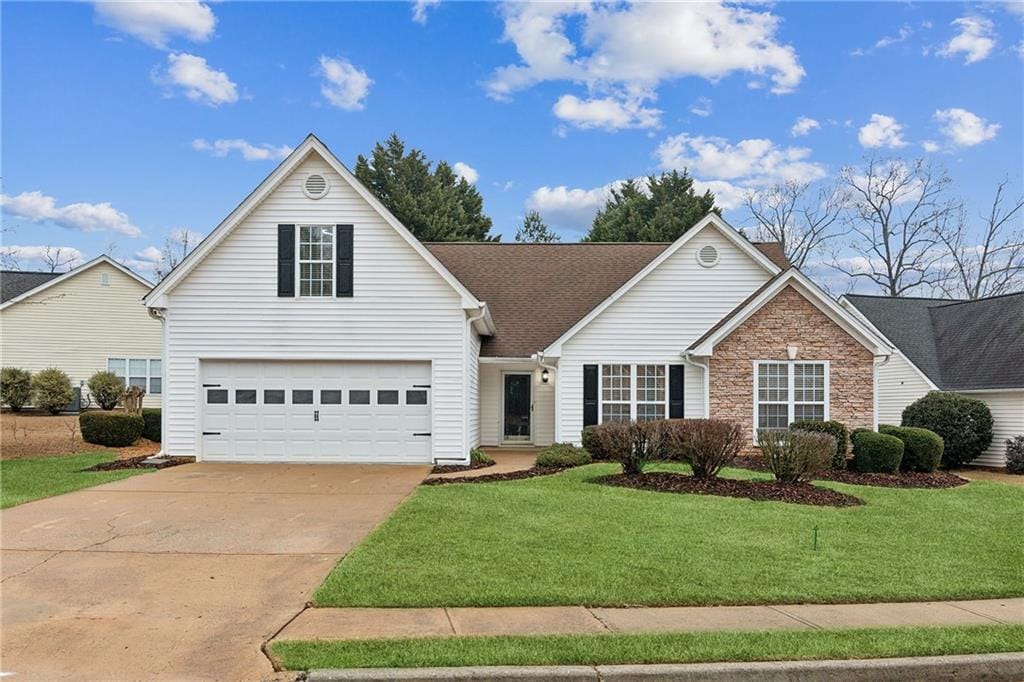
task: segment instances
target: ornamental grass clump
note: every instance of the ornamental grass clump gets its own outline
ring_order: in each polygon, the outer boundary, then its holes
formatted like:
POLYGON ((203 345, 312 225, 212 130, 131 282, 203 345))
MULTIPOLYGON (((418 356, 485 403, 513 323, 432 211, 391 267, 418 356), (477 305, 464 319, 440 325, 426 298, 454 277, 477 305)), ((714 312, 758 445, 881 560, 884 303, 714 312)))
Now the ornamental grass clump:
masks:
POLYGON ((739 423, 717 419, 680 419, 666 421, 663 427, 666 458, 687 462, 691 466, 694 478, 703 479, 715 478, 723 467, 727 466, 735 459, 743 445, 743 433, 739 423))
POLYGON ((828 433, 793 430, 774 430, 760 429, 758 433, 758 442, 766 464, 777 480, 781 483, 790 484, 805 483, 819 476, 828 469, 836 449, 836 439, 828 433))

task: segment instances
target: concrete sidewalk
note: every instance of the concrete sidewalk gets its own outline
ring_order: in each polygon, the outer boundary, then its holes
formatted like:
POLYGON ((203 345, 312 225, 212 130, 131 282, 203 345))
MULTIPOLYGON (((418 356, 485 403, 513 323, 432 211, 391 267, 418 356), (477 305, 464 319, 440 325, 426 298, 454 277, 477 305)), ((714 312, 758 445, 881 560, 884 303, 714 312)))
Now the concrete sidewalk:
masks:
POLYGON ((1024 623, 1024 598, 988 600, 857 604, 811 604, 742 606, 624 608, 546 607, 382 609, 364 608, 311 608, 304 611, 276 636, 277 640, 338 640, 462 636, 487 636, 669 632, 723 630, 824 629, 906 626, 940 626, 1024 623))

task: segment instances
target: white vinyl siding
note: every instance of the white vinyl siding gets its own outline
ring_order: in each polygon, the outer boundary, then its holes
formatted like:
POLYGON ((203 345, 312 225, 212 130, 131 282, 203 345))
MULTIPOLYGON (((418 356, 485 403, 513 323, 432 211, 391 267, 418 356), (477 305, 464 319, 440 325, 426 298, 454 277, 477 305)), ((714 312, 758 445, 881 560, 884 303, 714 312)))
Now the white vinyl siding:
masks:
POLYGON ((986 392, 962 392, 965 395, 982 400, 990 407, 993 419, 993 439, 989 448, 977 459, 972 462, 973 465, 1000 467, 1005 467, 1006 440, 1024 434, 1024 389, 1014 391, 986 392))
POLYGON ((481 363, 480 368, 480 413, 481 444, 493 446, 501 445, 502 422, 503 372, 528 372, 532 374, 532 389, 533 411, 531 419, 532 443, 538 446, 550 445, 554 440, 555 404, 555 383, 560 372, 550 372, 549 383, 544 383, 541 378, 542 370, 533 362, 521 363, 481 363))
MULTIPOLYGON (((109 263, 101 262, 0 311, 0 350, 3 366, 17 367, 33 372, 54 366, 68 374, 74 387, 83 386, 95 372, 107 370, 107 360, 112 357, 161 358, 161 322, 150 317, 142 301, 149 287, 109 263)), ((144 398, 144 407, 160 407, 161 395, 151 393, 144 398)))
POLYGON ((315 152, 256 207, 168 296, 165 403, 166 421, 164 446, 169 454, 190 455, 198 451, 200 360, 205 359, 431 361, 432 454, 436 458, 464 459, 466 455, 466 317, 459 294, 315 152), (277 297, 277 225, 282 224, 354 224, 354 298, 277 297), (331 188, 320 200, 310 200, 302 193, 302 180, 313 171, 326 175, 331 188))
POLYGON ((904 408, 934 388, 910 363, 901 353, 895 352, 887 363, 877 369, 878 424, 900 425, 904 408))
MULTIPOLYGON (((710 225, 687 243, 563 345, 558 372, 560 409, 557 440, 579 442, 583 420, 583 366, 589 364, 619 363, 626 364, 682 364, 681 352, 770 278, 770 274, 710 225), (719 252, 719 263, 712 268, 700 267, 696 257, 697 250, 707 245, 713 245, 719 252)), ((684 368, 684 416, 705 417, 703 372, 687 364, 684 368)))

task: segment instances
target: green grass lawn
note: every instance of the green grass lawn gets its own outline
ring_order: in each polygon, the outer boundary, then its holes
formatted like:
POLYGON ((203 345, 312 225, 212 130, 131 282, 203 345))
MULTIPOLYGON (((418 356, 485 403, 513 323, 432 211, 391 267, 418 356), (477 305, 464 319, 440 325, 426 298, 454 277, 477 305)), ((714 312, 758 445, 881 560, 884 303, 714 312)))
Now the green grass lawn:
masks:
POLYGON ((111 461, 117 456, 110 453, 87 453, 72 456, 0 461, 0 508, 6 508, 41 498, 49 497, 133 476, 146 471, 141 469, 98 472, 84 472, 80 470, 105 462, 111 461))
MULTIPOLYGON (((952 490, 899 489, 819 483, 863 498, 863 507, 836 508, 632 490, 595 484, 590 479, 619 470, 616 464, 595 464, 552 476, 512 482, 422 487, 334 569, 313 597, 317 606, 423 607, 428 606, 589 605, 613 606, 886 601, 1024 596, 1024 536, 1020 531, 1020 513, 1024 505, 1024 489, 979 481, 952 490), (812 543, 818 528, 818 548, 812 543)), ((727 475, 752 479, 767 475, 743 470, 728 470, 727 475)))
POLYGON ((1024 625, 995 625, 950 627, 831 630, 681 633, 659 634, 437 638, 402 640, 322 641, 274 642, 270 650, 284 668, 292 670, 375 667, 430 667, 504 665, 594 665, 739 661, 853 659, 1010 652, 1019 651, 1024 641, 1024 625))

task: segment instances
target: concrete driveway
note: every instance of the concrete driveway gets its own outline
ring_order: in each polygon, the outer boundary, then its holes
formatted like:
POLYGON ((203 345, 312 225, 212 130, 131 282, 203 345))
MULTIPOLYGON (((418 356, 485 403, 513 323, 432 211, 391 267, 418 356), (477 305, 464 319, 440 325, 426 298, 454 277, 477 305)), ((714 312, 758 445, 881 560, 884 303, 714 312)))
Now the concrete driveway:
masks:
POLYGON ((333 565, 408 496, 428 472, 426 466, 190 464, 0 511, 0 625, 0 671, 17 674, 17 679, 189 679, 256 680, 272 675, 272 667, 259 647, 300 611, 333 565))

